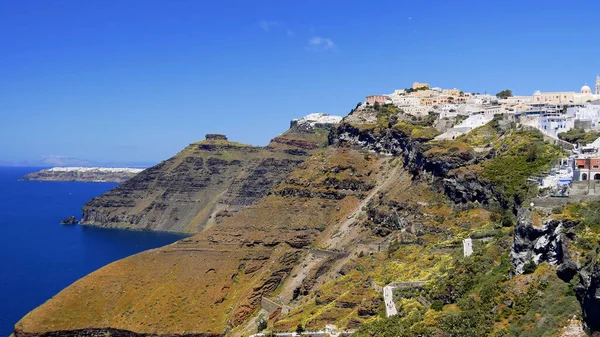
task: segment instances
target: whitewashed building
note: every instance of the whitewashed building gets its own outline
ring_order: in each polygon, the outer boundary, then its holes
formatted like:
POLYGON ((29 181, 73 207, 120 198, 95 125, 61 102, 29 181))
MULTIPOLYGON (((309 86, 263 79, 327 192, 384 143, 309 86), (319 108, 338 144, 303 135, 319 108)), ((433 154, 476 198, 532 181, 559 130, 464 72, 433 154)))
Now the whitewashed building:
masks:
POLYGON ((591 128, 595 129, 600 128, 600 105, 587 104, 582 106, 571 107, 567 109, 567 116, 575 118, 576 121, 589 121, 591 125, 591 128))
POLYGON ((409 106, 401 107, 402 111, 407 114, 415 116, 424 116, 428 115, 430 111, 433 111, 433 108, 431 106, 417 105, 415 106, 409 106))
POLYGON ((541 115, 539 119, 539 130, 546 134, 551 136, 557 138, 559 133, 566 132, 570 130, 574 127, 575 118, 559 112, 548 112, 541 115))

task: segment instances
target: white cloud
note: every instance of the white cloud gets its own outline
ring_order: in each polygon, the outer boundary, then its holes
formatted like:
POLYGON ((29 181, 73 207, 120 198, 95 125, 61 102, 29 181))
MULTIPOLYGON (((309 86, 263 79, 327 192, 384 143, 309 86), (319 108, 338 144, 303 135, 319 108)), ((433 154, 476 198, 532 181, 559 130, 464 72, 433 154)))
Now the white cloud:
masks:
POLYGON ((278 23, 277 21, 273 21, 261 20, 260 22, 259 20, 259 25, 266 33, 270 32, 271 28, 272 28, 278 25, 278 23))
POLYGON ((309 40, 309 48, 313 50, 328 50, 332 49, 336 47, 335 43, 330 39, 317 36, 315 36, 309 40))

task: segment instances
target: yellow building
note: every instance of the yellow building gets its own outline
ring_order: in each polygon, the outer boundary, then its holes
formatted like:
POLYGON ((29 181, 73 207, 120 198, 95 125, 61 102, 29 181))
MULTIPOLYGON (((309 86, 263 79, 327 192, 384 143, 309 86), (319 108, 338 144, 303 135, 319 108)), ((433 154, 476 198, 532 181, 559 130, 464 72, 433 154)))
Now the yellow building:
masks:
POLYGON ((427 83, 414 82, 412 88, 415 89, 424 88, 422 87, 430 88, 430 85, 427 83))
POLYGON ((459 97, 461 92, 460 90, 455 88, 456 89, 444 89, 442 92, 443 96, 444 95, 455 97, 459 97))

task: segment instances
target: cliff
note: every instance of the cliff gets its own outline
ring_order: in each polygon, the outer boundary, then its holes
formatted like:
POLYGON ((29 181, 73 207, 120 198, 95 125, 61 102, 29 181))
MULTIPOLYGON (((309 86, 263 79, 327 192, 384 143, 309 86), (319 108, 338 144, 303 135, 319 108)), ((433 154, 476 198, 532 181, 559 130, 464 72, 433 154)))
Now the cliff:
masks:
POLYGON ((266 195, 270 188, 277 185, 286 175, 309 156, 311 151, 319 147, 324 142, 324 136, 320 135, 321 129, 301 130, 293 127, 282 135, 276 138, 267 147, 256 147, 228 141, 224 135, 209 134, 204 141, 191 144, 173 157, 146 170, 110 191, 89 201, 84 207, 81 224, 108 227, 190 233, 197 233, 205 227, 219 224, 221 218, 250 205, 266 195))
POLYGON ((593 332, 597 309, 598 269, 595 265, 597 216, 594 207, 559 210, 563 217, 547 221, 530 215, 531 222, 516 219, 525 219, 522 204, 535 190, 525 182, 528 176, 544 171, 560 151, 535 134, 505 123, 501 118, 454 141, 431 141, 437 133, 432 120, 414 120, 386 106, 355 111, 339 125, 326 132, 329 145, 322 147, 305 140, 311 133, 276 137, 268 148, 308 154, 261 197, 235 212, 220 212, 218 225, 209 226, 193 237, 118 261, 81 279, 24 317, 15 327, 15 336, 66 335, 91 328, 96 333, 173 336, 179 335, 246 336, 255 332, 259 322, 271 331, 293 331, 299 328, 314 330, 332 323, 343 329, 357 329, 357 336, 533 336, 537 335, 582 336, 581 321, 585 320, 593 332), (399 317, 383 318, 384 304, 379 291, 387 284, 419 284, 400 288, 391 295, 399 317), (473 255, 464 256, 461 242, 469 237, 473 242, 473 255), (561 243, 565 235, 576 243, 569 248, 561 243), (580 273, 581 285, 574 281, 576 273, 580 273))
POLYGON ((48 169, 44 169, 38 172, 31 173, 24 176, 19 180, 40 181, 68 181, 91 182, 116 182, 121 183, 133 177, 144 169, 124 168, 113 168, 91 167, 55 167, 48 169))

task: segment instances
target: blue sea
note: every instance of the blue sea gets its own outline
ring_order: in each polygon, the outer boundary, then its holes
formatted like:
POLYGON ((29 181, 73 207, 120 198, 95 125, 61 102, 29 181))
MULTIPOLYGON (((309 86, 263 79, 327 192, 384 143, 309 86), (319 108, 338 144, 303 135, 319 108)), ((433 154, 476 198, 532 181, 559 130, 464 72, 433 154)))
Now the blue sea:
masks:
POLYGON ((16 322, 26 314, 78 279, 99 268, 114 261, 145 250, 163 246, 183 238, 183 236, 165 233, 132 231, 79 226, 60 225, 60 220, 71 215, 81 218, 81 209, 86 201, 118 185, 114 183, 50 182, 18 181, 25 174, 37 171, 41 168, 23 167, 0 167, 0 337, 10 335, 16 322))

